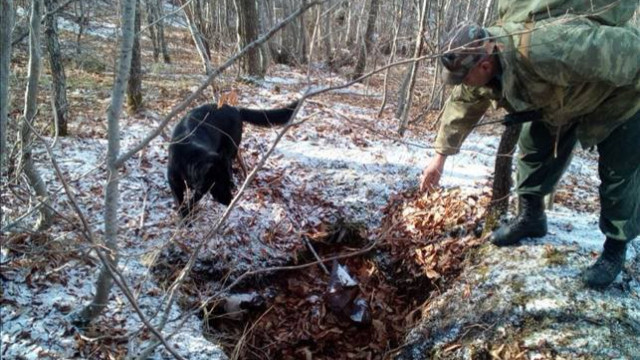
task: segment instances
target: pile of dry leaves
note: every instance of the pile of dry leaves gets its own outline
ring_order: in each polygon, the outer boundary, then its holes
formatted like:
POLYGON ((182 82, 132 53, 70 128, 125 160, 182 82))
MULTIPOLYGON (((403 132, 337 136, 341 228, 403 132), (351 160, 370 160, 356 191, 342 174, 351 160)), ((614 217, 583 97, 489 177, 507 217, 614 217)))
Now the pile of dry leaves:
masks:
POLYGON ((385 211, 386 216, 381 227, 381 233, 385 235, 385 248, 393 261, 394 277, 403 284, 397 284, 409 292, 417 291, 422 293, 415 296, 429 296, 424 291, 430 292, 434 287, 447 286, 447 282, 455 277, 460 271, 460 265, 468 249, 481 243, 482 221, 491 196, 487 193, 480 195, 465 195, 457 189, 432 192, 426 196, 412 193, 398 195, 390 200, 390 204, 385 211))

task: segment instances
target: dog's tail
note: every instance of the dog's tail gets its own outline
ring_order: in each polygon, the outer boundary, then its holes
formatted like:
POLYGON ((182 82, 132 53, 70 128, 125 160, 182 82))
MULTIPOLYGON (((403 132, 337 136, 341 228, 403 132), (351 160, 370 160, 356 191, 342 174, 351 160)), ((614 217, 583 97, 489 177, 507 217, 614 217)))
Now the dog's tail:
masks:
POLYGON ((299 101, 295 101, 284 108, 268 110, 256 110, 243 108, 239 108, 240 117, 243 121, 259 126, 269 127, 283 125, 290 121, 294 111, 298 105, 299 101))

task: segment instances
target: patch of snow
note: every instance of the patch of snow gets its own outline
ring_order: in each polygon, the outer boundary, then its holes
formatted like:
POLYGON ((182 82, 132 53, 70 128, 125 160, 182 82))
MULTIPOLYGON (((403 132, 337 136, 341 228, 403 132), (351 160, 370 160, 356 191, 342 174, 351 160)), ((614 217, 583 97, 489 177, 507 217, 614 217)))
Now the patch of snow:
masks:
POLYGON ((528 312, 546 312, 560 309, 564 305, 556 298, 541 298, 539 299, 535 299, 525 305, 525 310, 528 312))
POLYGON ((296 85, 300 84, 300 80, 293 78, 288 78, 269 76, 265 76, 263 80, 267 83, 279 84, 284 85, 296 85))
MULTIPOLYGON (((84 26, 83 34, 97 37, 103 39, 112 39, 118 36, 121 29, 113 24, 107 23, 101 23, 90 21, 88 25, 84 26)), ((59 29, 77 34, 80 32, 80 26, 75 22, 62 17, 57 17, 59 29)))

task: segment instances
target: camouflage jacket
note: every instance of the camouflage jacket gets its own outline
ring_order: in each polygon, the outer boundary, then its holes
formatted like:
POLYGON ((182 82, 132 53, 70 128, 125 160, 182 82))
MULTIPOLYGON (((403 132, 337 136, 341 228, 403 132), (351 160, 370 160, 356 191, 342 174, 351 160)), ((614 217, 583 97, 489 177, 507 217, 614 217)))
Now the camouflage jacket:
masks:
POLYGON ((447 155, 458 153, 461 144, 491 104, 511 112, 538 110, 542 112, 544 122, 557 131, 577 123, 577 136, 583 147, 590 147, 602 141, 618 126, 640 110, 640 29, 630 26, 619 27, 601 26, 585 18, 566 17, 545 20, 535 23, 509 23, 489 28, 489 32, 495 39, 502 68, 500 91, 486 87, 469 87, 461 84, 454 88, 444 110, 435 146, 437 152, 447 155))

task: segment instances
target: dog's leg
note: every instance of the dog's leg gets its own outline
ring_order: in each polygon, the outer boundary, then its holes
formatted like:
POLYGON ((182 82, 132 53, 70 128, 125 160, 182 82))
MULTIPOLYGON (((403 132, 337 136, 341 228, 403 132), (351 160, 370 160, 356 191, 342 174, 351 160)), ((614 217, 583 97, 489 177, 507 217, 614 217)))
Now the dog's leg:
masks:
POLYGON ((226 161, 222 166, 215 182, 210 191, 210 193, 214 199, 224 205, 229 205, 232 199, 232 190, 234 186, 232 178, 232 174, 231 161, 226 161))
POLYGON ((236 155, 238 163, 242 171, 242 178, 243 180, 247 178, 247 171, 245 163, 241 154, 241 150, 239 148, 236 155))
POLYGON ((186 186, 184 182, 180 179, 170 172, 168 176, 168 181, 178 209, 182 208, 184 204, 184 194, 186 190, 186 186))

